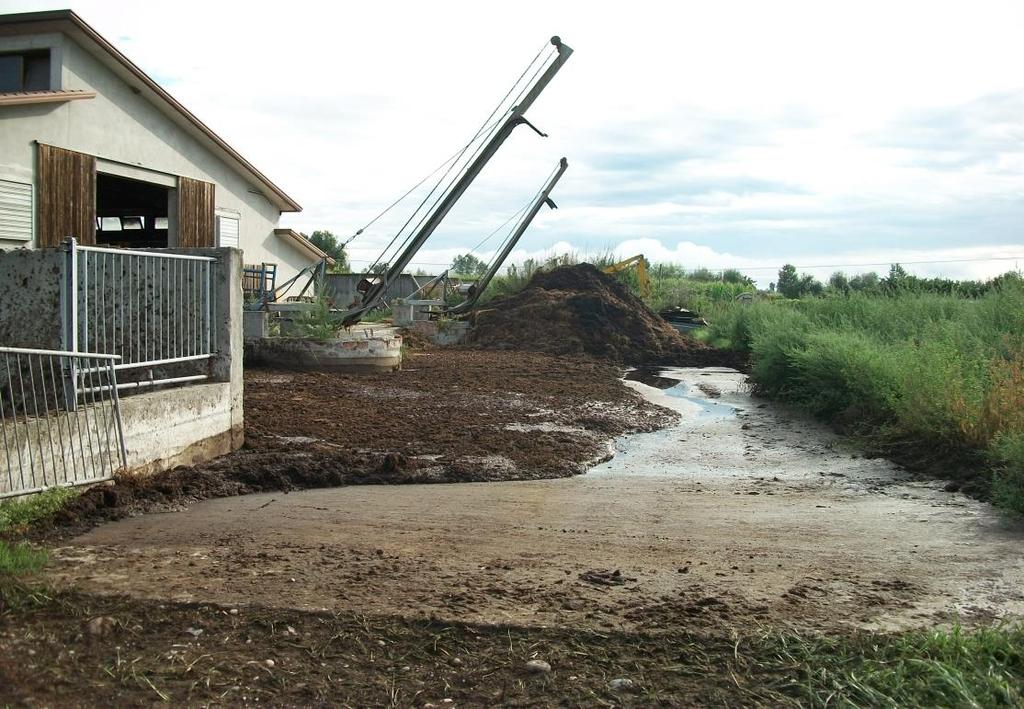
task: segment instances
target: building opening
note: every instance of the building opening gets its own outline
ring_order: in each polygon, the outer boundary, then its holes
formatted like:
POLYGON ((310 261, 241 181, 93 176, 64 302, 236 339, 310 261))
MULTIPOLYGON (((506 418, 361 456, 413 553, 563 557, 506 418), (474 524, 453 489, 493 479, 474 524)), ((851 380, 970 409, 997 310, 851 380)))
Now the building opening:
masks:
POLYGON ((96 177, 96 244, 132 248, 165 248, 169 246, 168 233, 169 188, 159 185, 99 172, 96 177))

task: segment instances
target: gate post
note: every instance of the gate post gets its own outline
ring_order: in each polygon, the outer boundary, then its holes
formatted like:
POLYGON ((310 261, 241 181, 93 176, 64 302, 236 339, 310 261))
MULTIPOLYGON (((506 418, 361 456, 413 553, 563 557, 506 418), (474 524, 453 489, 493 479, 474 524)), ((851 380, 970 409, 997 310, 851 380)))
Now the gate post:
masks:
MULTIPOLYGON (((78 352, 78 256, 76 238, 68 236, 62 244, 65 255, 62 268, 63 272, 61 292, 61 324, 62 346, 65 351, 78 352)), ((77 411, 77 389, 78 379, 76 358, 68 357, 62 368, 65 384, 65 404, 68 411, 77 411)))

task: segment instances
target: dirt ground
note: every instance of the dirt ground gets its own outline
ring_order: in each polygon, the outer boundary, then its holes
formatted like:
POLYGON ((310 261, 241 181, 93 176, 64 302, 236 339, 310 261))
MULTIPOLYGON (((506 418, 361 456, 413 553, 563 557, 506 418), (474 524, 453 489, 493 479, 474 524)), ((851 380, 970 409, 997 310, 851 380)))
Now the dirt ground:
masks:
POLYGON ((51 539, 86 530, 97 523, 156 510, 176 510, 198 500, 260 492, 373 483, 386 484, 509 480, 564 477, 579 474, 610 455, 609 441, 626 433, 656 429, 675 419, 672 413, 645 401, 618 381, 621 369, 587 358, 571 360, 538 353, 435 349, 409 353, 401 372, 352 376, 333 374, 246 369, 245 385, 246 446, 241 450, 205 465, 177 469, 142 479, 127 478, 88 490, 59 515, 56 529, 37 530, 36 535, 51 539))
POLYGON ((142 598, 351 611, 473 622, 620 630, 705 629, 731 633, 761 625, 817 630, 908 627, 958 619, 967 623, 1024 611, 1024 562, 1019 555, 1021 528, 997 516, 984 504, 942 489, 940 482, 914 481, 884 460, 866 460, 842 449, 834 435, 797 415, 756 402, 744 391, 743 376, 731 370, 678 370, 682 385, 664 392, 636 382, 631 387, 681 416, 677 424, 627 439, 620 455, 577 478, 479 484, 356 486, 222 498, 169 514, 142 516, 103 526, 54 551, 53 579, 91 593, 115 590, 142 598))
POLYGON ((1024 615, 1024 528, 995 514, 989 506, 846 448, 840 438, 798 414, 750 397, 739 373, 723 369, 671 369, 622 384, 606 365, 516 352, 427 351, 396 375, 357 379, 263 371, 246 374, 249 448, 206 468, 172 474, 166 496, 126 490, 111 505, 80 509, 67 520, 77 531, 104 517, 123 518, 58 542, 47 575, 56 595, 33 610, 0 619, 0 701, 60 705, 75 689, 83 706, 102 698, 140 706, 168 698, 179 702, 449 706, 453 704, 777 704, 778 697, 763 692, 781 678, 743 674, 739 646, 778 630, 837 633, 929 626, 958 620, 968 625, 1024 615), (524 664, 533 658, 550 662, 553 671, 531 674, 524 664), (625 691, 609 683, 619 677, 634 683, 625 691))

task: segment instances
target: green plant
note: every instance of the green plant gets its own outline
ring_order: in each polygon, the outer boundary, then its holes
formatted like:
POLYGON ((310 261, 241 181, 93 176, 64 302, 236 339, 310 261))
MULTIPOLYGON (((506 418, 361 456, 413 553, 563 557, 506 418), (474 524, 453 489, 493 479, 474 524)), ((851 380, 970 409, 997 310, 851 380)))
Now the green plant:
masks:
POLYGON ((6 576, 11 577, 36 571, 42 568, 48 557, 44 550, 35 549, 25 542, 14 544, 0 541, 0 578, 6 576))
POLYGON ((341 328, 341 322, 331 311, 328 301, 323 298, 318 298, 310 309, 303 312, 301 316, 295 321, 300 337, 318 341, 326 341, 335 339, 341 328))
POLYGON ((59 487, 50 489, 40 493, 19 499, 12 499, 0 504, 0 534, 7 534, 20 532, 37 523, 49 520, 78 494, 75 489, 67 487, 59 487))

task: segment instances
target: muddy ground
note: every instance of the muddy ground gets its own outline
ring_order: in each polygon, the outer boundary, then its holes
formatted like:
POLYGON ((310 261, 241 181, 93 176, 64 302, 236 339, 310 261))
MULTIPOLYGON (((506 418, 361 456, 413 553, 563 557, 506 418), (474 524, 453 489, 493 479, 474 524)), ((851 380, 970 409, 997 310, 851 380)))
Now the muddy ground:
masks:
POLYGON ((610 455, 609 441, 626 433, 656 429, 674 420, 674 414, 644 400, 619 382, 621 368, 586 358, 571 360, 537 353, 476 350, 436 349, 410 352, 401 372, 352 376, 336 374, 246 369, 244 395, 246 439, 244 449, 205 465, 177 469, 142 479, 127 478, 88 490, 58 516, 56 530, 48 527, 34 531, 35 537, 62 538, 102 522, 158 510, 174 510, 200 500, 244 494, 370 483, 387 484, 510 480, 564 477, 579 474, 610 455))
POLYGON ((741 647, 768 632, 848 633, 960 623, 981 624, 1024 614, 1023 529, 974 499, 913 477, 884 460, 866 460, 835 435, 792 411, 751 398, 739 373, 721 369, 667 370, 624 385, 606 365, 512 352, 430 351, 411 358, 403 373, 366 379, 256 371, 246 376, 250 447, 211 466, 170 476, 179 482, 198 478, 193 497, 221 497, 192 505, 169 484, 166 498, 144 494, 70 517, 79 527, 104 515, 125 518, 56 543, 47 576, 55 596, 0 620, 0 699, 50 705, 114 698, 120 703, 149 704, 167 697, 178 702, 449 706, 453 704, 780 704, 793 677, 745 667, 741 647), (324 482, 410 482, 396 486, 368 484, 297 490, 324 482), (549 661, 553 670, 532 675, 524 664, 532 658, 549 661), (495 478, 512 479, 478 484, 418 484, 495 478), (642 431, 615 441, 616 457, 606 460, 610 437, 642 431))

